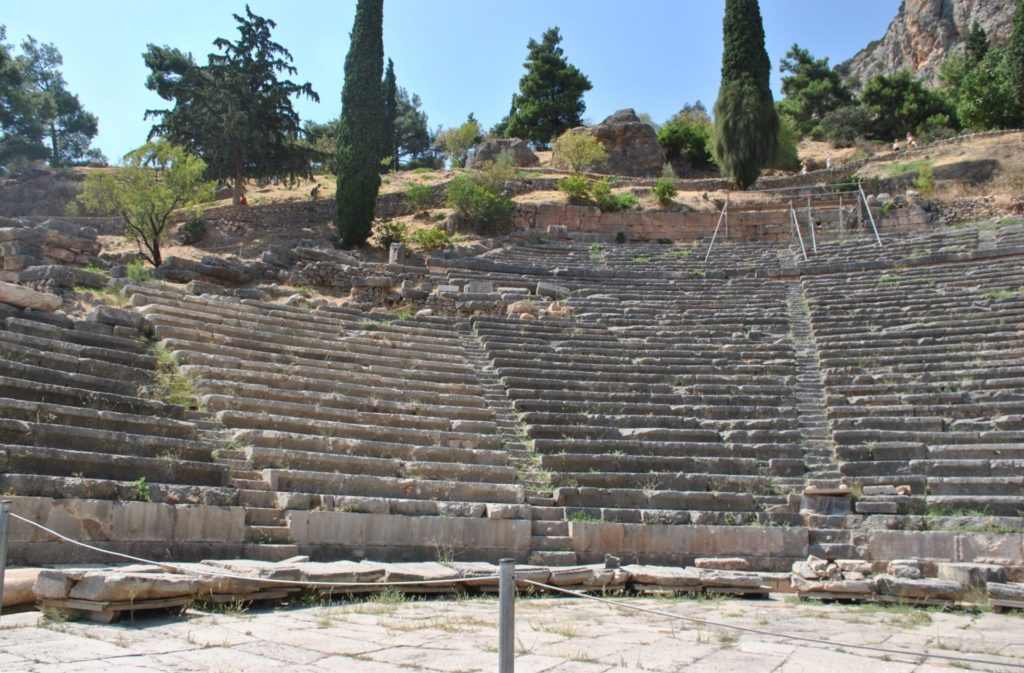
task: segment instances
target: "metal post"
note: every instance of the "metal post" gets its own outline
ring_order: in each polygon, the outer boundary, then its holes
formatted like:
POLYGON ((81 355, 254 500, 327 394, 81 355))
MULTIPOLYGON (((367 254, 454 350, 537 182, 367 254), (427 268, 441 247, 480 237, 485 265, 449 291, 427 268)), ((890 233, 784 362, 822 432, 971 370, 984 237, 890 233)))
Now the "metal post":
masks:
POLYGON ((815 254, 817 253, 816 240, 816 235, 814 226, 813 213, 811 203, 811 197, 808 195, 807 202, 807 213, 812 242, 812 250, 815 254))
POLYGON ((727 198, 726 198, 724 219, 725 221, 725 240, 728 241, 729 239, 729 222, 728 211, 729 199, 729 195, 727 192, 727 198))
POLYGON ((868 215, 878 246, 881 248, 882 244, 873 214, 867 202, 865 193, 864 192, 861 183, 858 183, 859 194, 861 199, 862 199, 868 215))
POLYGON ((790 209, 791 221, 796 231, 804 260, 807 261, 808 259, 798 219, 792 200, 790 202, 790 209))
POLYGON ((716 226, 704 260, 705 264, 708 261, 720 227, 724 218, 727 216, 728 202, 727 200, 716 226))
POLYGON ((0 500, 0 612, 2 612, 3 594, 7 556, 7 544, 9 515, 11 500, 0 500))
POLYGON ((514 574, 515 560, 508 558, 499 560, 499 641, 498 645, 499 661, 498 673, 514 673, 514 657, 515 653, 514 622, 515 578, 514 574))
POLYGON ((839 230, 840 236, 843 231, 844 217, 843 200, 841 195, 839 195, 839 214, 838 218, 839 230))

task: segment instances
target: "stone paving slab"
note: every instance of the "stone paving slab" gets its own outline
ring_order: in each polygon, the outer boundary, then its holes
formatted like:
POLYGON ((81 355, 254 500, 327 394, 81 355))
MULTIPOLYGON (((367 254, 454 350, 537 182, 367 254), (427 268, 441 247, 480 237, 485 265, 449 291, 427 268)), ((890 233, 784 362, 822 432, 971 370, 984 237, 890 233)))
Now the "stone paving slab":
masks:
MULTIPOLYGON (((924 611, 898 607, 797 604, 790 598, 774 594, 770 600, 623 599, 629 605, 792 635, 813 637, 837 643, 834 647, 724 630, 577 599, 523 599, 517 602, 517 673, 624 673, 644 670, 665 673, 793 673, 830 671, 866 671, 885 673, 938 673, 951 670, 1014 671, 1008 666, 965 664, 856 650, 839 644, 863 644, 924 652, 955 654, 1021 666, 1024 661, 1024 613, 1008 614, 924 611)), ((493 673, 497 668, 497 602, 493 597, 456 600, 411 600, 385 596, 360 602, 242 611, 232 608, 216 613, 189 610, 183 617, 147 616, 112 625, 47 620, 34 611, 0 618, 0 673, 237 673, 493 673)))

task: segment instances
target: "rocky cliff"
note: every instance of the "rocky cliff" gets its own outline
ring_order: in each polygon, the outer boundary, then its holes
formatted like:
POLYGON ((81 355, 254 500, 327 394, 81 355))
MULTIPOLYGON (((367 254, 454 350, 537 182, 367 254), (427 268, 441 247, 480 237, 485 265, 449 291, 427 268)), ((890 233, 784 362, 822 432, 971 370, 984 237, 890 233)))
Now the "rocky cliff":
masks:
POLYGON ((939 84, 939 67, 948 53, 962 45, 974 21, 978 21, 988 34, 990 42, 1005 43, 1010 34, 1015 0, 905 0, 883 38, 870 44, 849 60, 837 66, 837 70, 847 79, 859 85, 878 74, 890 74, 904 68, 909 69, 918 78, 933 86, 939 84))

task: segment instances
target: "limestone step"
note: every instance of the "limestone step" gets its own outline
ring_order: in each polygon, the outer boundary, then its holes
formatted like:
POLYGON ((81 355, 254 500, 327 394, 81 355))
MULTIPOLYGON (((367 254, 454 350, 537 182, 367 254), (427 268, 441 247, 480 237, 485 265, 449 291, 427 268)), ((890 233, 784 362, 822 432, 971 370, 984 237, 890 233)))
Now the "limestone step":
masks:
POLYGON ((808 546, 808 553, 815 556, 828 560, 859 558, 859 552, 855 545, 844 543, 810 543, 808 546))
POLYGON ((233 477, 228 480, 232 486, 241 490, 252 491, 270 491, 272 490, 269 484, 261 478, 259 479, 242 479, 233 477))
POLYGON ((278 493, 268 490, 256 490, 238 489, 239 504, 246 507, 263 508, 277 508, 278 504, 278 493))
POLYGON ((531 549, 533 552, 544 551, 572 551, 572 542, 570 537, 566 536, 541 536, 535 535, 531 537, 531 549))
POLYGON ((283 510, 275 508, 245 507, 245 523, 249 526, 282 526, 286 525, 286 519, 283 510))
POLYGON ((552 551, 540 550, 531 553, 528 562, 532 564, 551 566, 572 566, 577 564, 577 556, 575 552, 571 551, 552 551))
POLYGON ((531 524, 531 532, 533 536, 567 536, 569 531, 569 525, 567 521, 547 521, 534 519, 531 524))
POLYGON ((249 525, 246 530, 246 541, 251 543, 262 544, 289 544, 293 542, 290 528, 286 525, 249 525))
POLYGON ((565 521, 565 510, 563 507, 549 506, 531 506, 530 510, 532 519, 536 521, 538 520, 545 521, 565 521))
POLYGON ((249 543, 244 547, 242 556, 246 559, 253 560, 275 562, 279 562, 300 555, 299 547, 294 544, 265 544, 249 543))
POLYGON ((526 499, 527 504, 538 507, 554 507, 555 501, 553 497, 549 496, 528 496, 526 499))

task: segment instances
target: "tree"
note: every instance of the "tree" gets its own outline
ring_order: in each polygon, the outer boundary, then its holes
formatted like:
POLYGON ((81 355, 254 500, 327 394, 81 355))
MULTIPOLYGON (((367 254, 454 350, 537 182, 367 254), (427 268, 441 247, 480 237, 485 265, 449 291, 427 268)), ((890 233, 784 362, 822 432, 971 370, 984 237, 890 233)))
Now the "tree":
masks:
POLYGON ((61 54, 54 45, 41 43, 29 36, 21 43, 21 54, 14 56, 11 47, 2 42, 5 36, 4 28, 0 25, 0 164, 14 160, 48 160, 51 166, 65 166, 105 160, 100 151, 89 147, 98 130, 98 118, 85 110, 77 96, 68 90, 60 68, 63 62, 61 54))
POLYGON ((563 49, 558 46, 562 40, 558 27, 552 27, 544 33, 539 43, 532 38, 528 43, 528 56, 524 66, 528 72, 520 79, 519 94, 513 97, 513 104, 506 130, 507 135, 530 141, 538 146, 546 147, 551 140, 568 130, 582 125, 582 115, 586 108, 582 95, 593 87, 591 82, 581 71, 566 60, 563 49))
POLYGON ((698 101, 693 104, 686 104, 681 110, 666 121, 658 130, 658 139, 669 161, 686 158, 693 168, 705 168, 712 165, 713 159, 709 150, 709 141, 712 136, 713 124, 702 102, 698 101))
POLYGON ((247 179, 278 177, 299 177, 308 175, 311 155, 308 145, 301 142, 300 120, 292 105, 292 97, 304 96, 319 102, 319 97, 308 82, 300 85, 286 79, 277 79, 282 74, 293 75, 297 73, 288 50, 271 39, 271 32, 277 23, 254 14, 246 5, 246 16, 232 15, 238 23, 239 38, 234 42, 218 37, 213 44, 221 52, 208 54, 206 66, 198 66, 191 56, 171 47, 149 44, 142 58, 150 71, 145 86, 174 105, 172 109, 146 111, 146 117, 157 119, 150 132, 150 139, 160 136, 180 145, 207 162, 208 177, 233 183, 233 202, 238 204, 247 179))
POLYGON ((384 96, 381 85, 383 70, 383 0, 358 0, 348 53, 345 60, 339 136, 337 192, 337 242, 345 246, 363 245, 371 234, 376 200, 381 181, 379 171, 383 131, 381 124, 384 114, 384 96))
POLYGON ((980 131, 1004 128, 1018 128, 1024 120, 1024 110, 1017 104, 1012 85, 1007 49, 1000 47, 992 47, 977 66, 968 71, 960 83, 956 109, 956 115, 963 126, 973 131, 980 131))
POLYGON ((715 108, 715 158, 740 189, 746 189, 755 182, 762 168, 773 160, 777 150, 779 123, 769 84, 770 62, 764 45, 765 39, 762 21, 757 0, 726 0, 723 33, 724 44, 721 86, 715 108))
POLYGON ((815 139, 825 140, 831 143, 835 148, 851 147, 860 139, 865 138, 870 131, 872 122, 871 113, 862 105, 858 104, 837 108, 824 116, 815 131, 815 139))
POLYGON ((952 118, 954 114, 952 107, 943 97, 920 82, 913 79, 909 71, 904 69, 891 75, 878 75, 867 82, 861 93, 862 102, 872 116, 871 132, 875 138, 886 141, 901 137, 909 132, 917 132, 918 126, 934 115, 944 114, 952 118))
POLYGON ((1015 8, 1013 16, 1011 37, 1007 46, 1007 62, 1012 90, 1018 106, 1024 107, 1024 0, 1015 0, 1015 8))
POLYGON ((399 87, 397 95, 396 116, 396 157, 399 162, 403 159, 408 158, 411 164, 439 165, 440 159, 432 152, 433 142, 429 129, 427 114, 421 110, 422 102, 418 94, 411 94, 403 87, 399 87))
POLYGON ((975 19, 965 41, 965 53, 973 65, 979 64, 984 58, 988 51, 989 47, 988 37, 986 32, 977 20, 975 19))
MULTIPOLYGON (((399 163, 398 134, 396 125, 397 115, 397 84, 393 61, 389 58, 382 86, 384 98, 384 117, 383 122, 384 140, 381 159, 391 158, 389 168, 398 171, 399 163)), ((381 171, 385 173, 387 169, 382 163, 381 171)))
POLYGON ((567 131, 556 140, 553 145, 552 163, 557 167, 569 167, 574 174, 579 174, 607 158, 607 151, 603 144, 584 128, 578 128, 567 131))
POLYGON ((469 120, 460 126, 444 130, 439 132, 434 144, 451 159, 452 166, 464 167, 468 158, 469 152, 473 148, 480 133, 479 127, 474 120, 469 120))
POLYGON ((169 236, 174 210, 213 200, 215 183, 202 179, 207 167, 201 159, 189 154, 182 148, 162 140, 149 143, 125 155, 122 167, 108 171, 90 173, 86 178, 84 191, 77 199, 88 208, 116 212, 124 219, 126 238, 137 245, 144 258, 155 267, 162 265, 161 246, 169 236))
POLYGON ((798 132, 802 135, 811 134, 822 118, 831 111, 851 103, 853 96, 840 77, 829 65, 828 58, 816 59, 805 49, 794 43, 780 63, 780 72, 785 75, 782 79, 782 91, 785 98, 778 104, 778 112, 792 120, 798 132))

